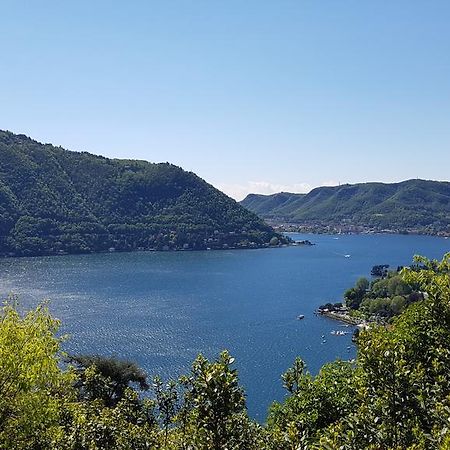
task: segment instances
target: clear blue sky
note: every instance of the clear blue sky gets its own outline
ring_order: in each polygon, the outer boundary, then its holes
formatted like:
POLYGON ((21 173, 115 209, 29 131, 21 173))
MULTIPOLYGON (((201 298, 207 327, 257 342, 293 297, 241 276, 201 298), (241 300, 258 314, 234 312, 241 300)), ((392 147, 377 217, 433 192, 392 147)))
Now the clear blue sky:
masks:
POLYGON ((115 157, 146 159, 154 162, 169 161, 194 172, 239 200, 249 191, 266 193, 282 190, 304 192, 317 185, 371 181, 397 181, 410 178, 449 180, 450 166, 450 0, 269 0, 60 1, 2 0, 0 14, 0 127, 67 148, 115 157))

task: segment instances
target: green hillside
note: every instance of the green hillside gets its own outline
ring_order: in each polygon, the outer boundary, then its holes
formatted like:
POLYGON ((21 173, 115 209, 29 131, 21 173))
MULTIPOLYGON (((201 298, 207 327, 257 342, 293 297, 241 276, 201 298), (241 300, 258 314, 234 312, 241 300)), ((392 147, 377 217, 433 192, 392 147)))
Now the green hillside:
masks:
POLYGON ((143 161, 109 159, 87 153, 72 152, 47 144, 43 145, 23 135, 0 131, 0 254, 29 255, 68 253, 80 253, 113 249, 120 251, 142 249, 166 250, 171 249, 242 248, 266 245, 277 234, 259 218, 194 174, 168 163, 154 164, 143 161))
POLYGON ((381 229, 391 229, 399 231, 442 232, 450 232, 450 183, 415 179, 393 184, 375 183, 368 183, 317 188, 306 194, 298 194, 282 193, 270 195, 250 194, 240 203, 263 218, 294 223, 309 223, 341 225, 350 225, 381 229))

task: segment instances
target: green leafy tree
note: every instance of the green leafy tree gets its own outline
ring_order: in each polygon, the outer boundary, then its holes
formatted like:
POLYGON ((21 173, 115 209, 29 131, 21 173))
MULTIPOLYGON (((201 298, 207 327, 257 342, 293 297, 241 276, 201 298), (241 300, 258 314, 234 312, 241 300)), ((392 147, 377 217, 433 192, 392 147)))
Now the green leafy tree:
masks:
POLYGON ((287 449, 308 448, 316 441, 322 430, 351 413, 355 406, 355 400, 356 388, 354 378, 354 368, 350 363, 339 361, 325 365, 316 377, 312 377, 309 373, 304 371, 304 365, 298 357, 292 366, 282 377, 284 385, 290 394, 283 403, 275 403, 270 407, 268 422, 268 428, 270 436, 271 448, 278 449, 287 449))
MULTIPOLYGON (((135 390, 127 388, 119 402, 113 407, 105 407, 99 399, 95 400, 71 403, 64 411, 63 432, 52 443, 51 450, 148 450, 162 447, 159 438, 158 428, 154 415, 154 403, 147 399, 142 401, 135 390)), ((90 367, 87 371, 89 376, 94 376, 95 367, 90 367)))
POLYGON ((301 388, 302 382, 304 378, 306 366, 303 360, 299 357, 297 357, 294 362, 293 366, 286 371, 282 376, 283 386, 289 393, 293 394, 297 392, 301 388))
POLYGON ((369 286, 369 282, 366 278, 362 277, 357 280, 355 287, 354 287, 346 291, 344 295, 346 305, 352 309, 358 309, 364 297, 369 286))
POLYGON ((131 386, 136 386, 143 390, 147 390, 149 387, 146 380, 146 373, 134 363, 126 360, 121 360, 114 357, 104 357, 97 355, 79 355, 70 357, 69 361, 75 364, 76 370, 78 377, 75 386, 78 390, 82 399, 87 400, 100 399, 104 402, 105 406, 111 407, 116 405, 123 397, 127 388, 131 386), (85 372, 92 367, 96 367, 96 372, 85 372))
POLYGON ((187 391, 186 395, 192 408, 191 413, 191 421, 194 431, 194 439, 196 448, 220 450, 227 448, 248 448, 248 437, 249 423, 245 411, 245 399, 243 391, 239 385, 237 371, 231 368, 234 360, 227 351, 223 351, 215 362, 210 362, 200 354, 194 362, 190 375, 181 379, 187 391))
POLYGON ((167 444, 169 427, 172 423, 179 409, 179 397, 177 389, 177 383, 173 380, 169 380, 164 386, 164 384, 159 376, 154 377, 152 386, 156 399, 156 406, 159 412, 159 419, 163 427, 164 433, 164 446, 168 445, 167 444))
POLYGON ((10 298, 0 310, 0 448, 9 449, 31 449, 46 448, 60 431, 59 423, 62 406, 73 398, 71 386, 73 375, 68 372, 62 372, 59 367, 61 339, 54 337, 59 327, 59 322, 51 317, 46 306, 42 305, 24 315, 19 314, 16 301, 10 298))

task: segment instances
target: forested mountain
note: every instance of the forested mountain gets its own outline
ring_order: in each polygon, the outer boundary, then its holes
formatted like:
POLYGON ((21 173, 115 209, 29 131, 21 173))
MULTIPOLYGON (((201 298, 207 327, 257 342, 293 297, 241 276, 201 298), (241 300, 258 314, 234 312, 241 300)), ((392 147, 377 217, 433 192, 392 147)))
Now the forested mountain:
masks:
POLYGON ((330 187, 319 187, 306 194, 281 193, 270 195, 250 194, 240 203, 263 218, 294 223, 316 223, 318 226, 328 224, 339 226, 355 226, 372 227, 376 229, 392 229, 397 231, 450 232, 450 182, 443 182, 414 179, 398 183, 389 184, 379 183, 368 183, 330 187))
POLYGON ((267 245, 273 237, 281 238, 258 217, 194 174, 168 163, 153 164, 143 161, 109 159, 83 152, 73 152, 47 144, 43 145, 23 135, 0 131, 0 254, 29 255, 72 253, 109 250, 162 249, 190 249, 252 247, 267 245))

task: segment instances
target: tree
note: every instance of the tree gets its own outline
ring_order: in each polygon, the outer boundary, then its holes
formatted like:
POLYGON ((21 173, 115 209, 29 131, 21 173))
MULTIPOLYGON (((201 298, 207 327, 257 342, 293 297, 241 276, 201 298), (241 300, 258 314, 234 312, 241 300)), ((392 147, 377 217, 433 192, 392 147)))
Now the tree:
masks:
POLYGON ((297 357, 294 362, 293 366, 286 371, 282 376, 283 386, 290 394, 296 393, 301 387, 301 383, 304 377, 306 366, 303 360, 299 357, 297 357))
POLYGON ((87 400, 100 399, 104 402, 105 406, 112 407, 116 405, 123 397, 127 388, 131 386, 137 386, 142 390, 147 390, 149 387, 146 380, 146 373, 134 363, 126 360, 121 360, 114 357, 104 357, 97 355, 79 355, 69 357, 69 361, 75 364, 78 377, 75 387, 78 389, 81 399, 87 400), (93 367, 96 369, 94 372, 86 370, 93 367))
POLYGON ((364 294, 368 289, 370 284, 366 277, 360 277, 357 281, 355 285, 355 289, 361 294, 364 295, 364 294))
POLYGON ((282 377, 285 387, 291 395, 282 403, 275 402, 270 408, 268 422, 269 433, 274 449, 281 450, 309 448, 317 439, 325 428, 345 417, 352 411, 355 405, 356 391, 354 380, 354 368, 350 363, 338 361, 323 366, 318 375, 314 377, 304 371, 304 364, 298 357, 292 366, 282 377))
POLYGON ((169 380, 165 386, 159 376, 154 377, 152 387, 156 397, 156 403, 159 413, 159 418, 164 430, 164 445, 167 446, 168 430, 173 420, 179 409, 179 400, 177 388, 177 383, 173 380, 169 380))
POLYGON ((59 421, 62 406, 74 398, 71 386, 73 378, 72 373, 60 371, 59 365, 61 339, 54 337, 60 323, 51 317, 45 304, 40 305, 35 309, 22 316, 18 311, 16 299, 10 298, 0 310, 0 448, 22 449, 47 448, 54 437, 60 432, 59 421))
POLYGON ((358 309, 364 297, 369 286, 369 281, 364 277, 360 277, 357 281, 354 287, 346 291, 344 295, 346 306, 352 309, 358 309))
POLYGON ((388 275, 387 274, 387 273, 389 266, 388 264, 385 264, 381 265, 377 265, 373 266, 371 271, 371 275, 375 277, 383 278, 388 275))
POLYGON ((227 351, 223 351, 215 362, 209 362, 204 356, 199 355, 194 362, 189 376, 183 377, 182 381, 187 390, 187 398, 192 406, 191 419, 194 428, 196 448, 219 450, 227 448, 246 448, 244 431, 248 426, 248 420, 245 414, 245 399, 243 391, 239 384, 237 371, 230 367, 234 361, 227 351))
MULTIPOLYGON (((63 431, 54 441, 52 447, 47 447, 53 450, 147 450, 161 448, 157 425, 154 415, 154 404, 150 399, 140 400, 136 391, 127 388, 121 400, 113 407, 106 407, 98 400, 79 402, 74 402, 68 405, 64 412, 63 431)), ((95 367, 90 367, 87 372, 95 371, 95 367)))
POLYGON ((275 236, 271 238, 269 244, 271 246, 275 246, 279 245, 279 240, 277 236, 275 236))

